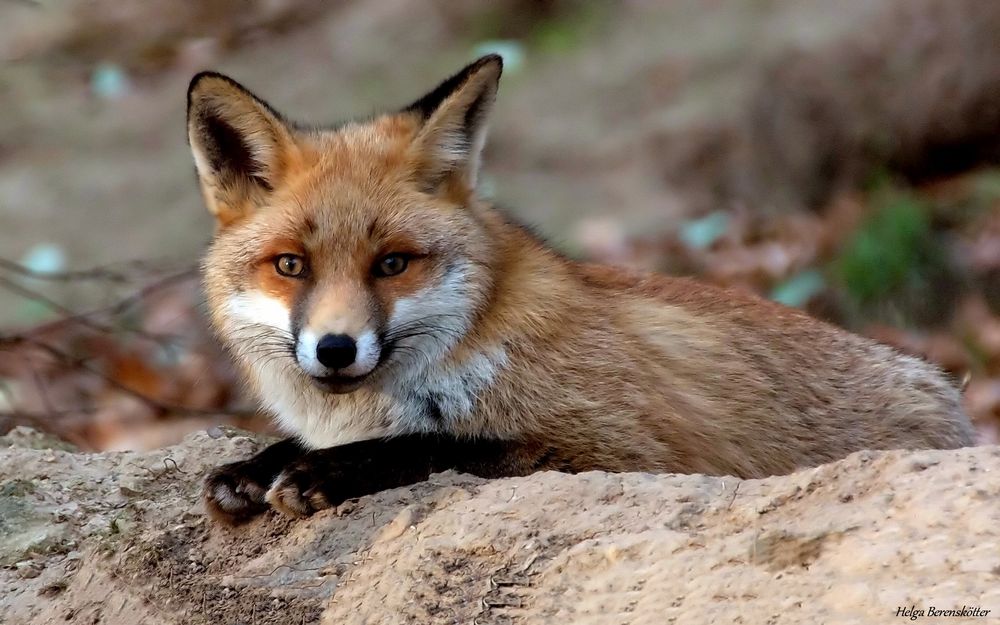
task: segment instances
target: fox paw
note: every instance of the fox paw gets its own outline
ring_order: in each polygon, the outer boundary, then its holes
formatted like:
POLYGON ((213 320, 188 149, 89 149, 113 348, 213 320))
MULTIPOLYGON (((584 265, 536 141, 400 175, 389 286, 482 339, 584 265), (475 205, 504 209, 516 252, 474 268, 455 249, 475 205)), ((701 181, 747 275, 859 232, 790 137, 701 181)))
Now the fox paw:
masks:
POLYGON ((318 511, 333 506, 324 493, 319 473, 311 468, 307 462, 297 462, 283 471, 272 484, 266 493, 265 499, 274 509, 287 516, 296 518, 309 516, 318 511))
POLYGON ((247 473, 248 462, 244 461, 220 466, 208 474, 204 480, 203 497, 206 509, 212 518, 228 525, 235 526, 246 522, 267 510, 268 505, 266 500, 267 486, 261 484, 247 473))

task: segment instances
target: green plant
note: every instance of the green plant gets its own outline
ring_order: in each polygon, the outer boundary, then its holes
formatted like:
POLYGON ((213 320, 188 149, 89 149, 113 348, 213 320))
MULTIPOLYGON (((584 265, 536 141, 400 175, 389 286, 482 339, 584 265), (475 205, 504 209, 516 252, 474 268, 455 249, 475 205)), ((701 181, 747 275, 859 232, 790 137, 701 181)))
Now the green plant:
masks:
POLYGON ((834 262, 833 272, 851 304, 853 316, 908 325, 933 323, 939 319, 957 284, 951 271, 947 253, 939 235, 932 227, 930 204, 912 192, 882 183, 871 194, 873 212, 849 241, 834 262))

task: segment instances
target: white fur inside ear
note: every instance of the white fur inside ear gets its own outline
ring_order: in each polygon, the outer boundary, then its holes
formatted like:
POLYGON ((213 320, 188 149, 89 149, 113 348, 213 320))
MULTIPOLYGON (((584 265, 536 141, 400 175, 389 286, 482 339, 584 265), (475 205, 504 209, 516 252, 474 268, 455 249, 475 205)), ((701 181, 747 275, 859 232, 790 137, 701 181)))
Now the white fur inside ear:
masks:
POLYGON ((188 136, 205 202, 210 210, 224 225, 250 207, 260 207, 263 197, 279 184, 279 163, 283 155, 295 153, 295 145, 288 128, 271 110, 243 88, 218 76, 204 76, 192 85, 189 98, 188 121, 188 136))
POLYGON ((466 185, 471 189, 475 188, 480 167, 481 155, 486 139, 486 124, 474 129, 470 137, 458 129, 444 130, 437 134, 428 136, 422 148, 425 152, 427 168, 424 175, 432 179, 438 179, 452 172, 460 173, 463 177, 466 185))
POLYGON ((428 120, 416 140, 417 149, 422 153, 424 166, 423 175, 432 182, 448 174, 460 173, 469 189, 475 189, 479 171, 482 151, 486 140, 488 120, 495 98, 499 76, 499 67, 491 69, 485 68, 473 75, 455 92, 447 98, 428 120))

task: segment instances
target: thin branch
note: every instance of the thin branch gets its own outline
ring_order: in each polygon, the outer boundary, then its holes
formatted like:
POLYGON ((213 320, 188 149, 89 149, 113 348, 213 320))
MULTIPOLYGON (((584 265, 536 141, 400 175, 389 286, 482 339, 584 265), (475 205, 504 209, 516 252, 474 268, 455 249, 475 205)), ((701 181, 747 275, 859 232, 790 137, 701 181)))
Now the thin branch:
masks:
POLYGON ((0 409, 0 422, 7 421, 13 426, 22 425, 28 425, 40 431, 67 441, 79 448, 88 448, 89 444, 82 436, 65 428, 55 429, 52 424, 53 417, 70 416, 92 413, 93 410, 81 410, 72 411, 68 410, 51 413, 39 413, 16 410, 8 411, 0 409))
MULTIPOLYGON (((45 333, 68 326, 77 326, 108 335, 127 332, 152 341, 163 347, 186 343, 187 337, 156 334, 133 328, 121 327, 120 317, 158 291, 197 277, 197 267, 191 267, 169 273, 141 262, 134 262, 128 270, 106 267, 99 267, 83 271, 48 273, 33 270, 11 261, 0 258, 0 288, 43 305, 61 317, 14 333, 0 333, 0 350, 27 344, 53 357, 65 366, 102 380, 105 385, 136 399, 158 413, 187 416, 230 417, 236 419, 252 419, 259 414, 254 411, 232 410, 207 410, 161 401, 131 387, 105 372, 91 357, 68 352, 41 338, 45 333), (80 312, 31 287, 31 279, 67 282, 78 280, 94 280, 118 284, 135 283, 143 271, 155 279, 104 306, 80 312)), ((44 412, 32 412, 15 408, 0 411, 0 422, 29 425, 54 434, 53 425, 62 417, 89 415, 96 413, 100 408, 88 402, 73 409, 62 409, 53 403, 43 376, 32 368, 32 377, 40 395, 44 412)))
POLYGON ((38 393, 47 412, 54 412, 56 409, 49 396, 48 388, 44 380, 36 368, 29 363, 28 365, 31 371, 35 386, 38 393))
MULTIPOLYGON (((83 315, 38 292, 23 286, 14 281, 0 275, 0 286, 27 299, 38 302, 50 309, 66 316, 64 320, 73 320, 79 324, 100 332, 112 333, 116 330, 110 326, 91 321, 88 315, 83 315)), ((37 329, 45 326, 38 326, 37 329)))
MULTIPOLYGON (((31 300, 41 303, 50 309, 63 315, 61 319, 38 325, 26 331, 23 335, 36 336, 69 324, 81 325, 102 333, 114 334, 120 331, 126 331, 159 343, 178 343, 180 337, 146 332, 137 329, 119 328, 93 320, 95 317, 116 316, 121 315, 130 308, 157 291, 197 276, 197 268, 191 267, 179 272, 167 275, 140 288, 112 304, 84 312, 78 312, 38 292, 0 275, 0 286, 31 300)), ((1 344, 4 337, 0 337, 1 344)))
POLYGON ((180 414, 187 416, 212 416, 223 414, 241 417, 250 417, 255 416, 256 412, 238 411, 228 411, 208 410, 176 405, 159 401, 144 394, 132 388, 81 359, 65 352, 45 342, 30 338, 20 337, 20 341, 33 345, 45 351, 67 365, 84 371, 101 379, 113 387, 141 401, 151 408, 162 413, 180 414))
MULTIPOLYGON (((0 425, 6 420, 11 426, 28 425, 44 432, 51 434, 56 434, 52 431, 51 422, 51 416, 65 416, 63 415, 52 415, 14 410, 10 411, 2 410, 0 413, 0 425)), ((6 432, 8 428, 4 427, 0 432, 6 432)))
POLYGON ((149 260, 138 260, 97 266, 86 270, 55 272, 39 271, 5 258, 0 257, 0 268, 28 278, 57 282, 71 282, 87 280, 101 280, 110 282, 127 283, 138 279, 137 273, 157 273, 163 271, 159 263, 149 260), (125 266, 124 270, 115 268, 125 266))

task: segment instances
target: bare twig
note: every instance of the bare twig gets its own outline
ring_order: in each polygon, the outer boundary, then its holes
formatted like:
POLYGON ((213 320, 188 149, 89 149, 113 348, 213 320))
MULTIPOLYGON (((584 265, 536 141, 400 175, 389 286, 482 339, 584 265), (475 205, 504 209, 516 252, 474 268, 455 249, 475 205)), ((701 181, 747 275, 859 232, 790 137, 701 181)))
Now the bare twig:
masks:
POLYGON ((115 329, 110 326, 89 320, 90 315, 82 315, 45 295, 33 290, 5 277, 0 276, 0 286, 27 299, 41 303, 49 309, 64 315, 68 319, 72 318, 77 323, 99 332, 114 333, 115 329))
MULTIPOLYGON (((121 317, 158 292, 197 277, 197 267, 166 271, 149 261, 137 261, 124 265, 98 267, 81 271, 47 273, 30 269, 12 261, 0 258, 0 288, 40 304, 60 315, 56 319, 14 332, 0 332, 0 350, 14 350, 21 346, 28 346, 52 357, 63 366, 102 380, 104 386, 134 398, 158 414, 209 417, 225 416, 237 419, 254 418, 257 412, 240 410, 210 410, 175 404, 144 393, 105 371, 99 356, 63 349, 51 339, 46 340, 46 334, 56 330, 77 328, 104 335, 113 336, 127 333, 150 341, 164 349, 189 344, 189 337, 152 333, 139 328, 126 327, 121 317), (132 290, 102 306, 84 311, 75 310, 35 288, 35 279, 55 282, 94 281, 120 285, 133 285, 132 290), (143 278, 150 278, 146 283, 139 283, 143 278)), ((8 397, 9 410, 0 410, 0 425, 30 425, 41 430, 55 433, 53 427, 68 418, 86 418, 102 409, 91 402, 74 400, 74 408, 66 409, 54 402, 47 386, 45 374, 31 369, 30 373, 41 399, 37 412, 25 409, 8 397)))
POLYGON ((17 410, 4 410, 0 412, 0 419, 6 419, 16 424, 23 423, 38 425, 40 429, 48 431, 48 422, 52 416, 62 416, 76 413, 79 411, 59 411, 53 414, 32 412, 17 410))
MULTIPOLYGON (((74 445, 83 448, 87 447, 87 442, 75 432, 67 431, 63 428, 57 429, 52 426, 52 417, 55 415, 28 412, 14 410, 16 411, 0 411, 0 425, 4 425, 5 420, 10 426, 28 425, 38 430, 68 441, 74 445)), ((78 415, 81 411, 64 411, 63 415, 78 415)), ((6 426, 0 429, 1 433, 7 430, 6 426)))
POLYGON ((67 353, 43 341, 21 336, 13 339, 38 347, 53 356, 65 364, 74 368, 80 369, 101 379, 111 386, 141 401, 151 408, 161 413, 168 413, 189 416, 212 416, 220 414, 243 417, 251 417, 257 413, 242 411, 229 411, 207 410, 165 403, 150 397, 136 390, 89 364, 83 359, 67 353))
MULTIPOLYGON (((195 278, 198 270, 192 267, 176 273, 170 274, 146 285, 112 304, 85 312, 78 312, 38 292, 0 275, 0 287, 42 304, 50 309, 63 315, 60 319, 38 325, 14 337, 27 335, 36 336, 57 329, 66 325, 77 324, 102 333, 114 334, 120 331, 127 331, 153 341, 163 343, 176 343, 180 337, 146 332, 141 330, 117 327, 95 320, 101 317, 114 317, 122 314, 135 305, 155 292, 180 282, 195 278)), ((6 337, 0 336, 0 345, 6 337)))
POLYGON ((45 272, 36 270, 5 258, 0 258, 0 268, 13 273, 33 279, 58 282, 73 282, 87 280, 96 280, 109 282, 126 283, 140 279, 137 274, 162 273, 163 270, 159 262, 148 260, 136 260, 127 262, 96 266, 89 269, 74 271, 52 272, 45 272), (126 267, 118 270, 117 267, 126 267))

